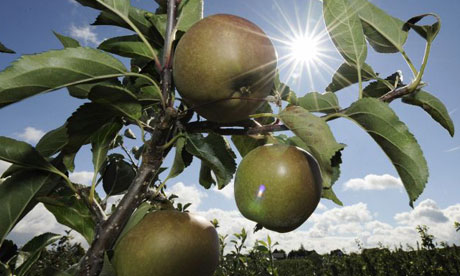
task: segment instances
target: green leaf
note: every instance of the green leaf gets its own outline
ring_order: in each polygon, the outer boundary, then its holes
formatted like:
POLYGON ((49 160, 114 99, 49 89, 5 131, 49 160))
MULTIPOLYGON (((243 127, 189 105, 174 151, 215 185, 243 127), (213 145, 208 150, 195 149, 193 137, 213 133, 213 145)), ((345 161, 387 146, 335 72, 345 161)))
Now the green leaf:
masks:
POLYGON ((365 129, 383 150, 390 159, 398 172, 401 179, 405 187, 410 199, 410 205, 413 206, 413 203, 423 191, 428 178, 428 169, 427 164, 421 149, 413 135, 409 131, 406 125, 402 123, 388 104, 372 98, 365 98, 356 102, 349 107, 345 114, 349 118, 365 129))
MULTIPOLYGON (((92 82, 90 83, 86 83, 78 85, 75 85, 67 87, 69 94, 73 97, 81 99, 85 99, 87 98, 89 93, 92 88, 93 87, 98 84, 111 84, 115 85, 120 83, 117 79, 108 79, 108 80, 92 82)), ((70 37, 64 36, 54 32, 55 36, 59 39, 65 48, 75 48, 80 47, 80 45, 78 41, 70 37)))
POLYGON ((188 134, 187 137, 186 150, 191 154, 198 158, 214 172, 217 182, 218 188, 221 189, 229 183, 233 176, 236 170, 235 155, 231 149, 227 141, 221 136, 210 132, 205 139, 201 134, 188 134))
POLYGON ((142 107, 137 100, 136 96, 130 91, 122 87, 113 85, 97 85, 92 88, 88 98, 95 103, 107 105, 114 109, 121 115, 125 115, 134 120, 138 120, 142 114, 142 107))
POLYGON ((455 131, 454 124, 450 116, 448 111, 443 103, 439 99, 427 92, 421 90, 403 97, 402 100, 405 103, 421 107, 437 122, 447 130, 453 138, 455 131))
POLYGON ((231 138, 232 141, 240 154, 242 158, 248 154, 251 151, 256 148, 265 144, 266 143, 265 139, 256 139, 249 136, 241 135, 233 135, 231 138))
POLYGON ((386 85, 385 80, 388 84, 388 82, 392 85, 397 85, 395 86, 400 87, 404 86, 404 85, 401 80, 402 76, 400 72, 395 72, 395 73, 389 76, 384 80, 379 79, 376 81, 371 83, 363 89, 363 96, 365 97, 369 97, 378 98, 386 94, 392 90, 386 85))
POLYGON ((65 48, 76 48, 81 46, 79 42, 76 40, 70 37, 62 35, 56 32, 53 32, 54 34, 65 48))
POLYGON ((147 202, 142 202, 139 206, 133 213, 130 217, 123 230, 119 236, 115 244, 114 249, 118 243, 123 237, 130 230, 142 220, 144 216, 150 212, 153 208, 151 204, 147 202))
POLYGON ((36 145, 36 149, 41 155, 45 157, 49 157, 61 151, 63 147, 68 143, 67 129, 65 123, 64 125, 56 129, 50 131, 43 136, 36 145))
MULTIPOLYGON (((153 24, 147 19, 150 17, 155 16, 155 15, 145 10, 139 9, 131 6, 129 9, 128 16, 129 20, 138 28, 141 33, 150 38, 154 42, 157 47, 161 47, 163 43, 163 39, 161 35, 157 30, 153 24)), ((111 25, 133 30, 125 21, 112 12, 104 9, 93 24, 94 25, 111 25)))
POLYGON ((100 273, 99 276, 115 276, 117 275, 113 266, 111 263, 107 254, 107 252, 105 252, 104 255, 104 260, 102 268, 100 273))
MULTIPOLYGON (((149 49, 145 44, 139 37, 138 35, 130 35, 128 36, 114 37, 104 41, 98 47, 98 49, 125 57, 136 58, 144 58, 153 60, 154 57, 149 49)), ((158 56, 158 50, 157 53, 158 56)))
POLYGON ((337 204, 337 205, 342 206, 344 206, 343 205, 342 201, 339 200, 333 191, 331 187, 330 189, 323 189, 322 192, 322 197, 330 200, 337 204))
POLYGON ((406 24, 414 30, 422 37, 429 42, 432 42, 436 37, 440 30, 441 26, 441 20, 439 16, 433 13, 429 13, 413 17, 412 18, 408 20, 406 24), (429 16, 435 17, 436 21, 434 24, 430 25, 425 25, 421 26, 415 24, 421 20, 425 17, 426 17, 429 16))
POLYGON ((205 189, 209 189, 212 185, 216 183, 216 180, 213 178, 211 169, 205 162, 201 162, 199 177, 199 182, 205 189))
POLYGON ((376 51, 380 53, 394 53, 403 51, 403 46, 408 38, 407 28, 404 22, 396 18, 389 15, 385 12, 371 3, 367 0, 351 0, 353 8, 358 11, 362 24, 364 32, 369 43, 374 49, 376 51))
POLYGON ((15 275, 20 276, 27 275, 28 272, 33 265, 39 258, 43 249, 47 246, 56 241, 60 238, 60 235, 52 233, 45 233, 35 237, 27 243, 24 246, 21 250, 24 256, 28 256, 26 261, 22 265, 15 269, 15 275))
POLYGON ((180 2, 178 9, 178 14, 177 29, 180 31, 185 32, 195 23, 203 18, 203 0, 184 0, 180 2))
POLYGON ((312 154, 320 166, 323 179, 323 187, 331 187, 334 172, 333 169, 333 162, 344 148, 345 145, 337 143, 327 123, 322 119, 315 116, 301 107, 297 106, 291 106, 283 110, 280 114, 280 118, 287 127, 299 137, 304 144, 303 148, 312 154))
MULTIPOLYGON (((337 70, 333 77, 332 81, 325 90, 328 92, 335 92, 354 84, 358 83, 359 81, 357 69, 356 67, 347 63, 343 63, 337 70)), ((377 78, 377 74, 373 70, 368 64, 364 63, 361 69, 361 73, 362 81, 366 81, 377 78)))
POLYGON ((154 14, 148 13, 148 14, 146 17, 156 29, 163 39, 164 39, 166 34, 167 16, 164 14, 154 14))
POLYGON ((70 189, 64 188, 57 191, 57 192, 45 197, 39 197, 36 199, 44 204, 47 209, 51 212, 60 224, 67 226, 81 234, 90 245, 94 237, 96 224, 93 219, 90 211, 82 198, 77 198, 73 192, 70 189))
POLYGON ((355 65, 358 71, 360 71, 367 57, 367 47, 361 23, 356 10, 351 5, 348 0, 323 0, 323 14, 327 29, 332 40, 339 52, 348 63, 355 65))
POLYGON ((297 104, 310 112, 332 113, 337 112, 341 109, 338 100, 337 96, 333 93, 327 92, 323 94, 316 92, 311 92, 302 97, 298 98, 297 104))
POLYGON ((92 88, 98 85, 109 85, 120 86, 121 84, 119 80, 115 78, 113 79, 109 79, 101 81, 98 81, 80 84, 67 87, 70 96, 80 99, 87 99, 90 92, 92 88))
POLYGON ((38 94, 52 91, 64 87, 92 81, 116 77, 121 75, 127 71, 122 63, 111 56, 101 51, 88 48, 67 48, 62 50, 51 51, 35 55, 23 56, 9 67, 0 73, 0 82, 2 85, 0 88, 0 108, 38 94))
POLYGON ((279 71, 277 71, 275 76, 274 83, 274 87, 273 92, 277 92, 273 95, 279 94, 277 95, 280 95, 282 100, 285 101, 289 102, 291 104, 297 105, 297 97, 294 91, 291 90, 290 87, 280 81, 279 71))
POLYGON ((0 184, 0 210, 2 210, 0 213, 0 244, 1 244, 6 235, 10 232, 13 226, 17 223, 19 218, 23 217, 25 211, 29 211, 33 208, 27 208, 29 204, 40 190, 42 187, 51 182, 55 182, 58 178, 53 174, 46 172, 34 170, 23 170, 12 175, 0 184))
POLYGON ((81 5, 90 7, 95 9, 102 10, 108 9, 112 11, 116 11, 125 16, 128 16, 130 5, 130 0, 75 0, 81 4, 81 5))
POLYGON ((184 171, 184 169, 190 165, 192 161, 193 157, 193 156, 188 153, 188 152, 184 150, 187 140, 185 136, 183 137, 179 137, 176 142, 175 147, 176 149, 174 161, 169 173, 169 174, 166 178, 166 179, 170 179, 175 177, 177 176, 184 171))
POLYGON ((132 182, 132 181, 136 175, 136 172, 130 164, 123 160, 123 156, 118 157, 114 155, 108 156, 108 164, 103 175, 103 186, 104 190, 108 196, 121 194, 127 190, 132 182))
POLYGON ((67 120, 67 124, 66 124, 69 140, 63 150, 63 152, 69 155, 77 152, 81 146, 90 143, 90 137, 104 125, 110 122, 119 115, 112 109, 106 105, 95 103, 85 103, 76 110, 67 120))
POLYGON ((15 51, 12 50, 8 48, 0 42, 0 52, 5 53, 15 54, 15 51))
POLYGON ((122 127, 122 124, 119 122, 113 122, 105 125, 100 129, 93 135, 91 137, 92 152, 93 156, 94 174, 92 184, 95 185, 96 183, 97 175, 99 172, 106 159, 108 151, 112 142, 115 138, 122 127))
POLYGON ((44 158, 37 150, 27 143, 20 141, 15 140, 7 137, 0 136, 0 159, 23 167, 42 170, 54 173, 62 176, 62 173, 55 167, 44 158))

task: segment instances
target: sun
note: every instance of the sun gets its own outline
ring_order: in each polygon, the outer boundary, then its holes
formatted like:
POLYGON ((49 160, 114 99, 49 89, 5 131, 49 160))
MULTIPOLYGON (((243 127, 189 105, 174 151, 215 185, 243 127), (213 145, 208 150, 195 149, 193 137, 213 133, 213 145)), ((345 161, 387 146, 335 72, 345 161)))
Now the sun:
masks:
POLYGON ((320 44, 318 37, 306 35, 300 35, 302 36, 297 36, 292 39, 289 43, 290 53, 290 58, 296 62, 307 63, 313 63, 317 62, 319 58, 321 53, 320 44))

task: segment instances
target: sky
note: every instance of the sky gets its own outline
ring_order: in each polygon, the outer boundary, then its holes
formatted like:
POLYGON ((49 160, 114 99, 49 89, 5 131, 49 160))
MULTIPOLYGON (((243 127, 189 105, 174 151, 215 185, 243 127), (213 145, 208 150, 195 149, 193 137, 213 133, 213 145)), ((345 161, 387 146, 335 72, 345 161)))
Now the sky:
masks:
MULTIPOLYGON (((312 216, 297 230, 284 234, 263 230, 254 234, 250 231, 247 245, 251 247, 256 239, 264 239, 268 235, 280 244, 279 248, 287 250, 299 248, 301 244, 307 249, 325 253, 337 248, 350 252, 358 250, 356 239, 365 247, 376 247, 380 243, 386 246, 414 245, 419 239, 415 226, 423 224, 428 226, 439 242, 460 243, 460 235, 453 228, 454 221, 460 221, 460 139, 458 134, 453 138, 421 109, 395 101, 392 105, 401 120, 407 124, 421 146, 430 170, 429 180, 423 193, 411 209, 408 197, 394 168, 383 152, 367 134, 351 122, 343 119, 332 121, 330 125, 337 141, 348 145, 342 154, 341 176, 333 188, 344 204, 343 208, 323 198, 312 216)), ((0 54, 0 70, 23 54, 32 54, 62 47, 51 31, 73 37, 86 46, 95 47, 105 39, 130 33, 124 30, 105 26, 90 26, 97 15, 96 11, 80 6, 71 0, 6 1, 0 10, 0 41, 18 53, 14 55, 0 54)), ((430 12, 439 14, 444 25, 434 44, 424 79, 428 84, 425 90, 431 92, 444 102, 454 122, 456 129, 460 129, 460 97, 457 85, 459 76, 460 56, 458 51, 460 22, 457 18, 460 8, 460 2, 456 0, 433 1, 429 0, 408 0, 396 1, 373 0, 373 3, 405 21, 413 16, 430 12)), ((302 28, 322 34, 324 30, 320 0, 257 0, 245 1, 207 0, 204 9, 205 16, 218 13, 228 13, 244 17, 258 25, 272 38, 280 57, 291 53, 280 41, 290 38, 302 28)), ((69 96, 65 89, 37 96, 0 109, 0 135, 22 140, 34 145, 44 133, 62 125, 75 109, 85 102, 69 96)), ((181 202, 192 202, 190 210, 210 219, 216 218, 220 221, 219 234, 230 236, 244 228, 251 231, 256 224, 240 216, 234 201, 232 183, 220 191, 213 188, 206 190, 198 184, 199 162, 195 159, 182 175, 169 181, 167 192, 179 195, 181 202)), ((281 70, 281 78, 300 96, 313 91, 323 92, 330 81, 334 71, 343 61, 327 38, 320 46, 324 57, 309 70, 296 70, 291 74, 288 67, 281 70)), ((9 237, 22 244, 36 234, 49 231, 63 232, 64 228, 40 204, 15 227, 9 237)), ((411 73, 399 54, 379 55, 369 48, 368 63, 383 76, 402 70, 406 82, 410 81, 411 73)), ((77 156, 76 170, 70 176, 74 181, 89 184, 92 177, 91 151, 87 148, 77 156)), ((412 32, 404 48, 418 66, 425 46, 423 40, 412 32)), ((343 108, 358 98, 357 86, 336 93, 343 108)), ((133 6, 152 10, 156 8, 152 0, 131 0, 133 6)), ((9 165, 0 160, 0 174, 9 165)), ((169 155, 164 164, 171 164, 172 159, 169 155)), ((77 241, 84 241, 78 234, 74 234, 77 241)), ((141 145, 138 140, 130 145, 141 145)))

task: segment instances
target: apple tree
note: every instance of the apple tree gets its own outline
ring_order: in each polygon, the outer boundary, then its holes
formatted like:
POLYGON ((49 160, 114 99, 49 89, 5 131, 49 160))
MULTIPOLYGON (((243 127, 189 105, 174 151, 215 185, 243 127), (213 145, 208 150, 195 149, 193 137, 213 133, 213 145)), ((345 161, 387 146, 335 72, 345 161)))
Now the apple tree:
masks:
MULTIPOLYGON (((230 183, 237 169, 235 147, 243 159, 264 145, 280 144, 308 155, 308 161, 294 161, 309 163, 313 173, 321 175, 310 180, 318 189, 318 199, 307 193, 303 199, 310 214, 302 217, 300 224, 311 214, 321 197, 343 205, 332 189, 340 174, 341 153, 346 146, 335 139, 327 122, 338 119, 351 120, 367 132, 390 159, 404 184, 411 206, 423 191, 428 178, 428 165, 415 138, 390 105, 395 100, 422 108, 453 137, 454 126, 443 103, 425 89, 423 78, 431 47, 441 27, 440 18, 434 14, 423 14, 403 21, 388 14, 367 0, 323 0, 323 18, 331 40, 344 60, 323 93, 314 92, 298 95, 280 80, 275 52, 270 40, 260 28, 242 18, 226 15, 203 19, 203 0, 157 0, 157 10, 148 11, 133 7, 128 0, 76 0, 79 4, 100 11, 93 25, 109 25, 130 30, 132 34, 106 39, 95 49, 81 46, 77 40, 55 33, 64 49, 23 56, 0 73, 0 108, 40 94, 66 88, 70 97, 82 99, 82 105, 58 127, 45 134, 35 146, 7 137, 0 137, 0 159, 13 164, 2 174, 0 182, 0 242, 7 248, 6 237, 18 222, 40 202, 59 222, 80 233, 90 244, 85 257, 70 270, 58 275, 111 275, 113 250, 124 235, 137 226, 146 214, 159 209, 171 209, 171 198, 165 197, 166 181, 181 174, 192 162, 200 162, 199 182, 205 190, 214 185, 221 189, 230 183), (399 71, 389 76, 380 76, 366 60, 369 49, 381 54, 400 53, 413 73, 413 79, 405 84, 399 71), (74 158, 85 145, 91 146, 94 175, 91 186, 71 182, 68 174, 74 170, 74 158), (415 67, 404 47, 410 30, 422 37, 427 44, 420 68, 415 67), (341 106, 335 92, 355 84, 357 88, 356 101, 346 107, 341 106), (130 128, 138 128, 141 135, 138 147, 127 149, 123 140, 136 138, 130 128), (115 195, 124 195, 118 205, 108 214, 105 210, 107 198, 115 195), (418 24, 425 16, 435 19, 432 25, 418 24), (129 69, 116 56, 128 58, 131 64, 129 69), (168 154, 174 155, 172 164, 162 163, 168 154), (216 40, 220 27, 225 29, 221 36, 216 40), (160 179, 159 174, 166 170, 167 177, 160 179)), ((34 238, 20 249, 18 254, 2 260, 0 268, 8 275, 25 275, 45 247, 58 239, 58 235, 46 233, 34 238)), ((247 161, 240 180, 258 183, 257 167, 247 161)), ((267 216, 251 218, 260 225, 278 225, 280 218, 270 216, 270 210, 262 210, 267 216)), ((254 199, 246 196, 251 191, 243 189, 238 194, 248 209, 254 199)), ((15 53, 8 48, 0 43, 0 53, 15 53)), ((287 177, 272 185, 278 185, 295 180, 287 177)), ((287 201, 296 193, 286 191, 287 201)))

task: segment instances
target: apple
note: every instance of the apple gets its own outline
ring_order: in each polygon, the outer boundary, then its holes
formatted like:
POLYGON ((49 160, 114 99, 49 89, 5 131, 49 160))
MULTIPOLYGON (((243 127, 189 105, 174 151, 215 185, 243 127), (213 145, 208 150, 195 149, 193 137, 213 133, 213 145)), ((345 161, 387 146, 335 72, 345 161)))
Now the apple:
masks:
POLYGON ((175 50, 173 65, 173 76, 176 87, 183 100, 200 115, 211 121, 220 122, 233 122, 247 119, 249 115, 254 113, 263 103, 263 99, 270 94, 273 84, 277 62, 277 54, 271 41, 260 28, 251 22, 238 16, 223 14, 217 14, 203 19, 194 24, 181 38, 175 50))
POLYGON ((258 147, 249 152, 243 159, 237 168, 234 186, 234 193, 237 206, 242 215, 268 229, 282 233, 291 231, 303 224, 316 208, 320 201, 322 188, 322 177, 317 161, 307 152, 297 147, 283 144, 272 144, 258 147))
POLYGON ((212 276, 218 264, 219 256, 219 242, 217 232, 211 223, 199 216, 173 210, 165 210, 147 214, 144 218, 125 235, 121 239, 114 251, 113 263, 118 276, 212 276))

